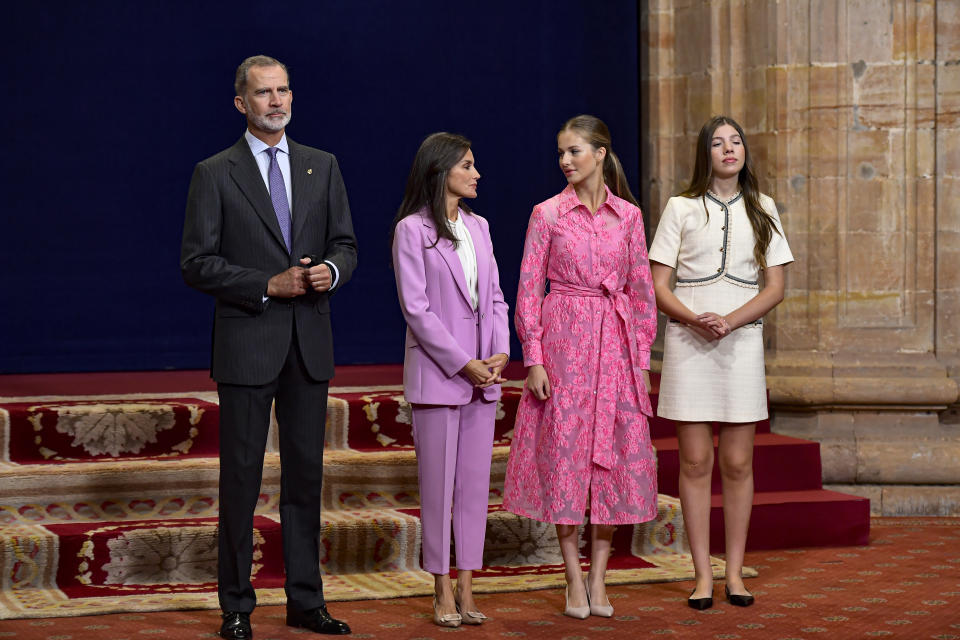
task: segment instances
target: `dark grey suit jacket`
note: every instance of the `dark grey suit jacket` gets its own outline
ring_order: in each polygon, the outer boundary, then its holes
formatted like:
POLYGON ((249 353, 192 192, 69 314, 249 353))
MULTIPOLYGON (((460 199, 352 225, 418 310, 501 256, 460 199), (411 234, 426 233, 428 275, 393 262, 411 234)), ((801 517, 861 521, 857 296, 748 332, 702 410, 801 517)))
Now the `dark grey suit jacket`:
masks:
POLYGON ((242 137, 234 146, 196 165, 189 190, 181 252, 181 270, 185 283, 216 298, 211 376, 219 383, 261 385, 277 378, 290 348, 290 339, 297 338, 309 377, 319 381, 331 379, 334 371, 329 299, 333 291, 320 294, 312 291, 291 300, 271 299, 263 302, 269 278, 297 264, 304 253, 335 264, 339 272, 338 289, 349 280, 357 263, 357 252, 345 187, 334 155, 296 143, 288 138, 292 186, 292 252, 287 251, 267 188, 246 140, 242 137))

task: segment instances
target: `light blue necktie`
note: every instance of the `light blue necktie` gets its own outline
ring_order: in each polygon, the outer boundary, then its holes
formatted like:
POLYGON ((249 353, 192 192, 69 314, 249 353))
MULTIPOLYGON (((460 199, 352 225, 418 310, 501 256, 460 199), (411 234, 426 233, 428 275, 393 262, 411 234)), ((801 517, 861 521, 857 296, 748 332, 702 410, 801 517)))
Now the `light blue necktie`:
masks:
POLYGON ((277 219, 288 251, 292 251, 291 232, 291 221, 289 205, 284 180, 277 159, 278 147, 272 147, 265 149, 270 156, 270 162, 268 173, 270 195, 277 219))

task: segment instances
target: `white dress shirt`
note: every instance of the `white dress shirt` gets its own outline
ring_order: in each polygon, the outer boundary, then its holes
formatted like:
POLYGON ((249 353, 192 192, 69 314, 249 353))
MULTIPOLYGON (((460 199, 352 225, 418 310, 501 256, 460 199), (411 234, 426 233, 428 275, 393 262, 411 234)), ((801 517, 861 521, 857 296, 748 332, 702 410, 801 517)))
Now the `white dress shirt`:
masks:
POLYGON ((475 311, 478 307, 479 302, 478 285, 478 270, 474 243, 470 234, 463 221, 463 211, 458 209, 457 219, 453 221, 447 219, 447 223, 454 235, 458 239, 456 251, 462 266, 471 300, 472 306, 475 311))
MULTIPOLYGON (((247 130, 244 135, 246 139, 260 170, 261 176, 269 194, 269 176, 270 154, 266 151, 271 147, 247 130)), ((284 134, 276 146, 278 150, 277 160, 284 182, 289 207, 292 215, 293 211, 292 202, 292 184, 288 143, 284 134)))

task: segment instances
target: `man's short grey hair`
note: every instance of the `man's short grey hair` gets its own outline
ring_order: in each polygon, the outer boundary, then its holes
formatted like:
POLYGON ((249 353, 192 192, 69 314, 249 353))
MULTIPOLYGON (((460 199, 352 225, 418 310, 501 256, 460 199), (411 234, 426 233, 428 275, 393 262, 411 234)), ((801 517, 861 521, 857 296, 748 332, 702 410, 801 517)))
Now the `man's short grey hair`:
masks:
POLYGON ((253 67, 280 66, 287 75, 289 86, 289 73, 286 66, 278 60, 272 57, 264 55, 255 55, 244 60, 237 69, 236 73, 234 86, 237 96, 244 97, 246 90, 249 70, 253 67))

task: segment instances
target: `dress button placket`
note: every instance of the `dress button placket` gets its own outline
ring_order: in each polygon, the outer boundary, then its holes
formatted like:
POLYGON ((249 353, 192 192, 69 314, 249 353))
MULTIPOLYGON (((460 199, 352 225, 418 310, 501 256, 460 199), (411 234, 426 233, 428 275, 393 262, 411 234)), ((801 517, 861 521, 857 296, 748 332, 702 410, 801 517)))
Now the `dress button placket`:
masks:
MULTIPOLYGON (((729 220, 729 210, 727 206, 720 205, 722 209, 724 216, 725 224, 721 226, 721 231, 725 231, 729 220)), ((719 252, 724 253, 727 240, 727 235, 728 234, 724 233, 724 246, 720 246, 719 252)), ((724 267, 722 266, 716 270, 718 273, 722 273, 724 267)))

